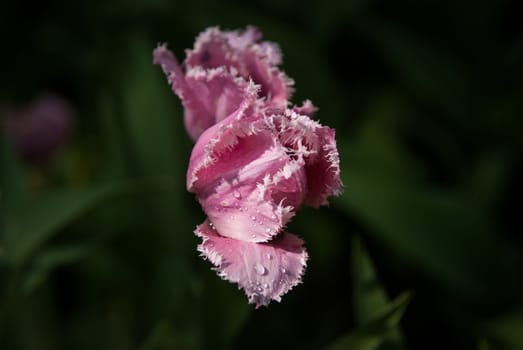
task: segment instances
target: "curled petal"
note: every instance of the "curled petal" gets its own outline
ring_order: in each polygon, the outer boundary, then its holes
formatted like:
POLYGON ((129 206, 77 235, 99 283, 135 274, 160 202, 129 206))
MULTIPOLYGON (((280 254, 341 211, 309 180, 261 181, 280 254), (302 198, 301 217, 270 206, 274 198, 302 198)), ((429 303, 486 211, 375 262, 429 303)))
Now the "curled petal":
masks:
POLYGON ((318 131, 319 141, 319 145, 318 156, 306 164, 306 172, 309 185, 305 204, 315 207, 328 204, 327 198, 332 195, 336 196, 341 194, 343 186, 340 177, 339 155, 337 150, 335 138, 335 130, 327 127, 323 127, 318 131))
POLYGON ((196 194, 204 210, 216 227, 219 233, 224 236, 251 242, 266 242, 278 233, 292 216, 294 207, 298 206, 304 197, 300 197, 306 187, 305 180, 305 172, 300 166, 292 166, 284 148, 279 145, 273 135, 266 133, 260 133, 251 135, 240 137, 234 145, 224 150, 216 161, 208 166, 197 167, 198 171, 190 176, 196 179, 191 188, 196 194))
POLYGON ((191 68, 184 74, 173 53, 167 49, 165 45, 160 45, 153 53, 155 64, 160 64, 166 74, 174 92, 180 97, 184 106, 184 118, 186 129, 193 140, 197 139, 204 130, 224 119, 240 107, 241 103, 250 92, 248 83, 245 79, 238 77, 235 69, 222 66, 211 69, 204 69, 200 67, 191 68))
POLYGON ((208 220, 197 227, 195 234, 202 238, 202 243, 197 247, 203 256, 211 261, 219 275, 230 282, 238 283, 239 288, 243 289, 250 302, 256 304, 256 307, 268 305, 271 300, 280 301, 282 296, 301 281, 301 277, 305 269, 308 256, 303 246, 303 241, 295 235, 288 233, 282 233, 268 243, 251 243, 220 236, 208 220))
POLYGON ((277 136, 265 127, 263 119, 254 118, 247 124, 244 119, 230 117, 222 124, 212 127, 201 136, 194 148, 187 176, 189 191, 195 192, 200 203, 211 221, 222 236, 250 242, 265 242, 281 231, 300 206, 306 196, 307 180, 303 161, 292 160, 288 153, 288 149, 280 143, 277 136), (254 129, 243 129, 246 125, 254 129), (208 136, 214 134, 214 139, 208 136))
POLYGON ((224 67, 220 67, 215 69, 208 69, 194 68, 188 71, 186 75, 186 80, 187 84, 193 92, 193 96, 197 96, 200 105, 199 108, 185 108, 184 117, 186 127, 190 132, 193 139, 197 139, 201 133, 213 125, 223 120, 239 108, 241 103, 246 97, 248 93, 248 82, 241 78, 236 76, 235 73, 224 67))
POLYGON ((266 97, 271 105, 282 108, 286 107, 287 103, 293 92, 293 81, 276 67, 281 63, 281 53, 278 45, 268 42, 261 42, 261 33, 257 28, 249 27, 243 31, 222 31, 218 28, 213 27, 200 34, 197 39, 193 50, 186 50, 187 57, 186 62, 188 67, 200 66, 206 68, 215 68, 221 66, 227 66, 236 68, 241 76, 252 79, 261 86, 261 94, 266 97))
POLYGON ((313 114, 319 109, 315 106, 314 106, 310 100, 305 100, 302 104, 301 106, 295 106, 293 107, 293 111, 301 115, 304 115, 312 118, 313 114))
MULTIPOLYGON (((218 162, 224 152, 225 153, 236 145, 241 137, 255 133, 254 112, 258 90, 258 86, 250 82, 247 87, 244 97, 238 108, 227 118, 221 122, 212 126, 202 133, 194 147, 192 152, 187 175, 187 189, 191 192, 196 192, 205 185, 195 183, 197 182, 210 181, 209 177, 218 178, 220 173, 225 171, 219 167, 233 168, 234 163, 222 162, 218 162), (216 164, 217 171, 204 172, 205 170, 216 164)), ((259 153, 266 149, 262 147, 256 147, 250 151, 250 158, 255 159, 259 153)), ((246 159, 239 159, 239 165, 246 159)))
MULTIPOLYGON (((327 198, 332 195, 340 195, 342 188, 340 176, 339 157, 335 140, 335 131, 328 127, 323 126, 306 115, 299 114, 294 110, 287 109, 284 113, 277 115, 272 115, 266 118, 267 125, 271 127, 278 136, 281 144, 289 148, 287 152, 299 161, 303 162, 306 173, 307 183, 307 193, 304 203, 314 207, 328 204, 327 198)), ((314 107, 306 103, 302 108, 307 112, 313 112, 314 107)))

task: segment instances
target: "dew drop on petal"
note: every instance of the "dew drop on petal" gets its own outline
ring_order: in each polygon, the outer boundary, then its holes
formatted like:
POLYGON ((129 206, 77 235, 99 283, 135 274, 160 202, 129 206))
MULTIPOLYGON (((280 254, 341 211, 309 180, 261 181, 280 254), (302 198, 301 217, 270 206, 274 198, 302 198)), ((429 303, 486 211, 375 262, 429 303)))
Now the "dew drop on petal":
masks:
POLYGON ((241 193, 239 191, 235 191, 234 190, 233 195, 236 199, 240 199, 241 197, 241 193))
POLYGON ((256 221, 256 217, 255 216, 251 216, 251 219, 254 221, 256 221))
POLYGON ((258 263, 254 265, 254 269, 257 274, 260 275, 265 275, 267 273, 267 269, 262 265, 258 263))
POLYGON ((268 253, 267 252, 266 257, 268 260, 272 260, 273 257, 272 254, 268 253))

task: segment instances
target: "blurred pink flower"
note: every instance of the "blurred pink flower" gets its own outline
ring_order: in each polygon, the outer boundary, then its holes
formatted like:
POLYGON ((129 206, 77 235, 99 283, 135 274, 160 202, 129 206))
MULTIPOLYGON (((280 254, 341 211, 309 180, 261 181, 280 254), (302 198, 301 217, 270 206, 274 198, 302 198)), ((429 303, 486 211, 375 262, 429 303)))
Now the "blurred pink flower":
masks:
MULTIPOLYGON (((222 32, 213 27, 200 35, 193 51, 188 51, 187 65, 203 61, 211 67, 193 66, 183 78, 175 78, 183 74, 173 55, 162 46, 154 50, 155 62, 161 63, 186 109, 185 117, 196 118, 189 123, 203 129, 193 134, 197 140, 192 152, 187 177, 187 189, 195 195, 209 218, 194 231, 203 241, 197 249, 214 264, 220 276, 239 285, 245 292, 252 304, 266 305, 272 300, 277 300, 300 281, 308 258, 302 240, 290 233, 284 231, 284 227, 302 205, 318 206, 327 204, 327 197, 341 193, 339 161, 333 130, 310 119, 316 108, 307 100, 302 106, 289 108, 288 98, 291 92, 280 79, 284 74, 271 67, 271 79, 259 78, 253 81, 256 70, 246 71, 247 76, 240 74, 240 67, 247 67, 252 57, 245 52, 260 35, 257 30, 250 28, 243 32, 222 32), (204 60, 196 55, 204 47, 212 55, 204 60), (220 57, 223 47, 232 50, 220 57)), ((278 52, 274 44, 270 44, 271 51, 278 52)))
POLYGON ((6 138, 12 146, 17 154, 25 161, 31 163, 44 163, 50 160, 69 140, 71 135, 74 116, 74 111, 71 105, 67 101, 60 97, 55 95, 43 95, 28 105, 15 109, 6 112, 2 119, 2 124, 6 138))

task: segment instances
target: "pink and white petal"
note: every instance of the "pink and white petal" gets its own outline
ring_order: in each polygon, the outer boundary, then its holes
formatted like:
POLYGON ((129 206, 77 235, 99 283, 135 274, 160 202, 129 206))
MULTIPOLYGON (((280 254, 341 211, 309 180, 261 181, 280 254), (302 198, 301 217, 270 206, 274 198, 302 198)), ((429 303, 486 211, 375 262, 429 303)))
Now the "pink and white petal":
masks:
MULTIPOLYGON (((306 177, 304 172, 291 173, 286 165, 289 160, 283 148, 274 143, 274 138, 271 134, 261 133, 240 138, 236 144, 230 149, 225 151, 214 163, 207 167, 202 167, 197 174, 198 179, 194 184, 193 189, 203 209, 214 224, 221 235, 245 241, 256 242, 264 242, 269 240, 282 229, 292 215, 287 214, 293 209, 283 210, 281 201, 287 206, 295 204, 285 202, 285 196, 278 196, 275 201, 273 197, 279 187, 283 190, 294 189, 298 186, 292 182, 301 183, 301 178, 306 177), (273 178, 271 174, 276 174, 278 184, 273 178)), ((285 194, 290 198, 293 194, 285 194)))
MULTIPOLYGON (((335 140, 335 130, 324 126, 304 115, 298 114, 296 110, 287 109, 283 114, 266 117, 267 125, 275 129, 281 143, 288 148, 288 152, 293 157, 299 161, 303 161, 305 166, 307 182, 307 195, 304 202, 306 204, 315 207, 328 204, 327 198, 332 195, 339 195, 342 190, 342 185, 340 177, 339 158, 335 140)), ((312 105, 303 104, 305 108, 312 112, 312 105)))
POLYGON ((285 224, 284 220, 287 219, 277 205, 271 201, 263 202, 259 202, 255 193, 251 193, 246 199, 235 199, 233 195, 227 196, 217 204, 212 204, 214 196, 210 196, 208 200, 200 201, 205 212, 213 223, 219 235, 247 242, 259 243, 268 241, 278 234, 285 224))
MULTIPOLYGON (((252 26, 248 26, 245 30, 225 31, 223 33, 224 38, 226 39, 231 48, 237 52, 242 52, 246 50, 251 46, 259 42, 262 38, 262 32, 256 27, 252 26)), ((272 59, 277 59, 281 58, 281 55, 275 56, 280 53, 276 51, 272 59)), ((275 64, 279 64, 282 60, 278 60, 275 64)))
MULTIPOLYGON (((308 179, 307 180, 305 169, 301 161, 297 161, 288 159, 284 166, 272 175, 269 181, 265 181, 263 185, 258 185, 260 191, 270 193, 270 198, 274 203, 278 203, 282 206, 291 207, 294 212, 298 210, 305 199, 308 179)), ((290 217, 283 221, 286 223, 290 217)))
POLYGON ((193 140, 196 140, 206 126, 212 122, 214 118, 209 112, 198 96, 193 90, 191 86, 186 82, 185 74, 182 70, 173 53, 164 44, 157 47, 153 53, 153 64, 160 64, 174 93, 178 95, 181 100, 184 107, 184 119, 187 132, 193 140))
POLYGON ((164 73, 168 76, 172 75, 176 75, 178 79, 181 79, 185 76, 176 58, 172 52, 167 49, 167 44, 162 44, 157 46, 157 47, 153 52, 153 63, 161 66, 164 73))
POLYGON ((277 44, 266 42, 259 42, 262 37, 261 33, 257 28, 249 27, 243 31, 222 31, 216 27, 208 29, 199 35, 195 44, 194 49, 186 51, 186 63, 188 67, 195 67, 214 68, 222 66, 234 67, 243 78, 251 78, 262 87, 261 94, 267 97, 270 104, 284 109, 293 92, 293 81, 276 67, 281 63, 281 53, 277 44))
POLYGON ((198 67, 188 70, 185 81, 192 91, 194 96, 198 98, 200 105, 198 109, 190 108, 185 108, 185 121, 187 129, 192 131, 195 136, 199 136, 204 131, 218 122, 222 121, 238 109, 249 93, 249 83, 242 78, 235 75, 237 74, 224 67, 209 69, 203 69, 198 67))
MULTIPOLYGON (((200 33, 195 42, 194 47, 195 48, 186 50, 186 58, 185 62, 188 67, 195 67, 199 66, 205 68, 214 68, 223 66, 240 68, 238 66, 237 52, 230 44, 226 32, 221 31, 218 27, 211 27, 200 33)), ((252 44, 249 42, 245 42, 246 46, 252 44)), ((247 36, 245 39, 249 39, 247 36)))
POLYGON ((314 106, 310 100, 305 100, 302 104, 301 106, 295 106, 291 109, 298 114, 303 115, 310 117, 312 117, 314 113, 318 111, 318 107, 314 106))
POLYGON ((294 91, 293 89, 294 81, 276 67, 271 65, 270 65, 268 57, 260 57, 258 52, 254 48, 252 51, 245 54, 243 64, 244 64, 249 75, 254 81, 261 85, 261 95, 267 97, 267 100, 270 105, 275 108, 285 108, 294 91))
MULTIPOLYGON (((205 174, 199 174, 202 170, 207 168, 216 163, 221 154, 231 149, 238 141, 242 136, 254 133, 253 129, 256 112, 257 95, 260 88, 255 84, 249 81, 243 99, 238 108, 224 120, 208 128, 201 134, 192 150, 186 179, 187 188, 189 192, 197 192, 197 186, 196 182, 199 180, 205 182, 211 180, 217 174, 211 172, 207 174, 212 178, 203 180, 205 174)), ((222 161, 217 165, 227 166, 222 161)), ((254 152, 264 151, 255 149, 254 152)))
POLYGON ((285 156, 284 150, 276 147, 272 135, 265 133, 242 135, 241 129, 230 129, 237 134, 230 134, 222 130, 220 134, 209 140, 207 136, 217 127, 213 127, 204 133, 193 149, 187 174, 188 186, 188 191, 202 194, 217 186, 219 181, 223 179, 229 182, 239 182, 240 170, 242 174, 242 181, 250 179, 252 184, 265 175, 265 170, 276 166, 280 163, 279 159, 285 156), (223 147, 219 143, 226 143, 228 147, 223 147))
POLYGON ((339 154, 336 146, 335 135, 335 130, 327 127, 323 127, 317 130, 317 135, 319 136, 320 146, 318 150, 318 156, 306 164, 306 171, 308 182, 308 187, 307 196, 304 203, 313 207, 317 207, 328 204, 327 198, 330 196, 336 196, 341 194, 343 186, 340 177, 339 154))
POLYGON ((267 306, 271 300, 281 301, 282 296, 300 282, 305 269, 308 256, 303 246, 303 241, 295 235, 288 233, 282 233, 269 243, 251 243, 220 236, 209 221, 205 222, 197 227, 195 234, 203 239, 198 248, 203 257, 207 258, 214 266, 219 276, 231 282, 238 284, 239 288, 243 289, 248 298, 250 303, 255 303, 256 307, 267 306))

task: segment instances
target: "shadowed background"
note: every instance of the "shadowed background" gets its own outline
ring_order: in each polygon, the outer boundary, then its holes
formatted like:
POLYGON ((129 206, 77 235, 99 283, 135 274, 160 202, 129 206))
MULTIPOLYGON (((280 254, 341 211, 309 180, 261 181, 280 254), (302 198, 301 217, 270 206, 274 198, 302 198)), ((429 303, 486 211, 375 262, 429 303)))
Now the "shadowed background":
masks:
POLYGON ((518 1, 387 1, 383 0, 323 1, 133 1, 63 1, 33 2, 8 1, 0 3, 0 38, 2 43, 0 91, 1 136, 0 151, 0 349, 9 349, 331 349, 523 349, 523 307, 521 198, 522 194, 523 30, 520 20, 522 8, 518 1), (282 69, 297 82, 293 103, 309 98, 321 109, 316 115, 323 124, 336 128, 345 192, 329 208, 300 210, 287 228, 305 239, 310 258, 304 282, 278 302, 257 311, 234 285, 220 279, 196 253, 197 238, 191 233, 205 216, 185 186, 185 173, 192 146, 184 128, 180 101, 171 91, 159 67, 152 65, 152 51, 158 42, 167 42, 180 60, 201 30, 214 25, 231 30, 253 24, 262 30, 265 39, 280 44, 284 57, 282 69))

